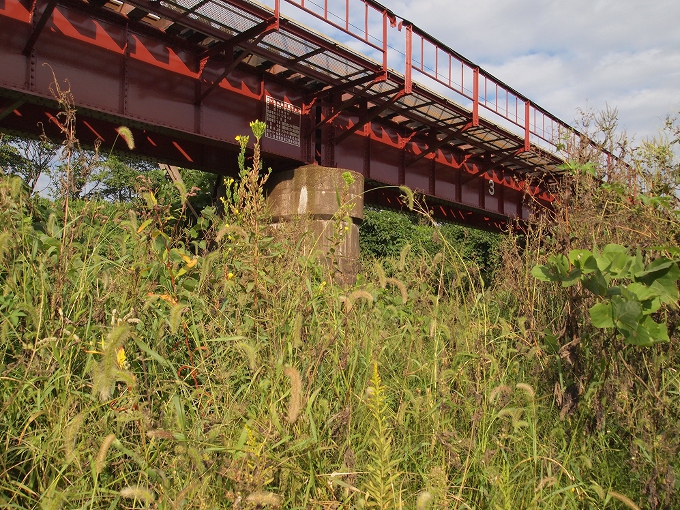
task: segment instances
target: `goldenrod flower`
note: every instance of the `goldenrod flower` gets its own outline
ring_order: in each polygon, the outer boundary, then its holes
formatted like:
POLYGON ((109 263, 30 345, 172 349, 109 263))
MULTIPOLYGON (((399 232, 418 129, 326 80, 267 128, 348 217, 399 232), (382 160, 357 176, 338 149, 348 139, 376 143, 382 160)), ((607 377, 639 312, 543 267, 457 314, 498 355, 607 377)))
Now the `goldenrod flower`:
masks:
POLYGON ((263 136, 266 129, 266 123, 262 121, 258 120, 250 122, 250 126, 253 133, 258 141, 263 136))
POLYGON ((239 144, 240 145, 242 150, 244 150, 247 145, 249 141, 249 136, 245 135, 238 135, 234 138, 239 144))

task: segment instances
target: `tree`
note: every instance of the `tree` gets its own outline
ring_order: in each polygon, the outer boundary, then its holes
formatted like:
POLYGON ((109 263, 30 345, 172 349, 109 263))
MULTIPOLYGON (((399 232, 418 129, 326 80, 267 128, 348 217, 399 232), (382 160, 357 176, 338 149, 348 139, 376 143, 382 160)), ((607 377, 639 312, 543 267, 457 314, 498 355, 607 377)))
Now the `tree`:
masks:
POLYGON ((23 179, 30 194, 34 194, 40 179, 42 175, 49 175, 56 161, 59 150, 58 146, 45 139, 32 139, 0 134, 0 168, 6 174, 19 176, 23 179))
POLYGON ((111 201, 126 202, 137 198, 140 187, 148 187, 156 189, 166 185, 165 172, 159 168, 157 164, 149 161, 129 158, 122 159, 115 155, 111 155, 103 160, 92 175, 92 188, 87 192, 89 196, 96 197, 111 201), (144 177, 145 181, 139 180, 140 176, 144 177))

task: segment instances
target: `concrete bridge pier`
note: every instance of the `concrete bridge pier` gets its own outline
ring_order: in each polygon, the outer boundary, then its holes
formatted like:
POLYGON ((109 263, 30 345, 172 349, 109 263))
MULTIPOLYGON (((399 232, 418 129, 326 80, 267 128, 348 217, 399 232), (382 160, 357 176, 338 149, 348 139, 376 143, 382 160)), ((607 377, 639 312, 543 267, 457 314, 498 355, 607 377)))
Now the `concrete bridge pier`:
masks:
POLYGON ((308 165, 288 171, 272 174, 266 184, 267 200, 274 224, 292 220, 297 217, 309 218, 310 223, 307 236, 303 244, 306 254, 319 254, 339 271, 339 278, 345 283, 354 283, 359 269, 359 225, 363 219, 363 202, 364 180, 362 174, 349 170, 313 165, 308 165), (351 223, 344 220, 348 215, 351 219, 351 223))

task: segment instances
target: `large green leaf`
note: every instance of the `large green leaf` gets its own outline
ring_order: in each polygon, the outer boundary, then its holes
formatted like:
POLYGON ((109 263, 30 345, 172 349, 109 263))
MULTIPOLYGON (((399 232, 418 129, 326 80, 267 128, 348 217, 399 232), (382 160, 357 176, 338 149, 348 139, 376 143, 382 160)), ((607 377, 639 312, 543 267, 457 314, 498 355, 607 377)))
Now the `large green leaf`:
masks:
POLYGON ((636 274, 635 277, 636 281, 643 283, 656 292, 663 303, 670 304, 676 304, 678 300, 678 291, 676 282, 680 276, 680 270, 676 262, 664 257, 660 257, 648 265, 645 270, 636 274))
POLYGON ((558 278, 554 271, 551 267, 544 265, 537 265, 532 268, 531 273, 534 277, 541 281, 548 282, 553 282, 558 281, 558 278))
POLYGON ((606 245, 602 252, 602 256, 612 256, 618 254, 628 254, 628 249, 620 244, 611 243, 606 245))
POLYGON ((570 269, 570 265, 569 261, 565 255, 561 254, 557 254, 549 257, 548 263, 559 277, 563 277, 567 275, 570 269))
POLYGON ((589 313, 593 326, 599 328, 613 328, 615 325, 612 316, 612 305, 608 302, 604 302, 602 303, 597 303, 589 309, 589 313))
POLYGON ((576 268, 571 271, 565 276, 561 279, 563 287, 569 287, 574 285, 579 282, 583 274, 579 268, 576 268))
POLYGON ((618 328, 623 335, 626 343, 641 346, 651 346, 657 343, 665 342, 669 341, 666 325, 657 323, 649 316, 646 316, 643 321, 634 328, 618 328))
POLYGON ((626 286, 624 293, 628 299, 636 299, 642 302, 643 301, 650 300, 659 296, 655 289, 651 288, 646 285, 642 283, 637 282, 633 282, 626 286))
POLYGON ((582 270, 583 273, 587 273, 597 269, 593 255, 592 251, 586 250, 571 250, 569 254, 569 260, 572 265, 582 270))
POLYGON ((644 326, 637 324, 633 328, 624 327, 619 327, 618 330, 623 335, 625 343, 641 346, 650 346, 655 343, 648 330, 644 326))
POLYGON ((620 296, 614 296, 611 301, 612 307, 612 316, 618 328, 636 329, 642 317, 642 307, 640 302, 628 300, 620 296))
POLYGON ((565 256, 561 254, 550 256, 547 264, 534 266, 531 271, 532 275, 536 278, 542 281, 558 282, 563 280, 568 274, 570 266, 569 267, 569 262, 565 256))
POLYGON ((583 285, 594 294, 600 296, 606 296, 608 291, 609 286, 607 281, 602 273, 598 270, 588 275, 583 278, 583 285))
MULTIPOLYGON (((608 244, 601 253, 595 251, 593 257, 597 267, 604 275, 608 281, 611 277, 618 278, 627 278, 631 276, 630 268, 635 266, 635 257, 630 256, 627 249, 621 245, 613 244, 608 244)), ((589 260, 585 263, 592 264, 589 260)))
POLYGON ((669 342, 670 340, 668 335, 666 323, 658 323, 653 320, 649 315, 643 320, 642 324, 649 332, 651 337, 654 339, 655 343, 664 342, 669 342))
POLYGON ((676 262, 672 260, 665 257, 659 257, 653 261, 648 265, 646 269, 635 274, 636 279, 641 279, 648 275, 657 273, 662 272, 672 266, 677 266, 676 262))

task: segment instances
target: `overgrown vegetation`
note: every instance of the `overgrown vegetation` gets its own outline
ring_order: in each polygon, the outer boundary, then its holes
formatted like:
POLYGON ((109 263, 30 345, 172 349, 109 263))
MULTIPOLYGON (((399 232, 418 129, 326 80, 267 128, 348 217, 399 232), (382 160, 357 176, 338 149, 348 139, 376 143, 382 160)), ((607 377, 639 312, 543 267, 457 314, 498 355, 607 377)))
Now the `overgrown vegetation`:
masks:
MULTIPOLYGON (((680 388, 677 308, 669 297, 645 309, 655 323, 665 324, 670 341, 642 347, 625 342, 626 337, 590 321, 596 298, 583 278, 568 285, 540 282, 530 272, 557 259, 568 276, 580 265, 572 250, 588 250, 595 258, 616 242, 647 271, 663 255, 676 268, 678 217, 674 196, 644 181, 650 175, 669 176, 648 164, 670 164, 638 153, 623 155, 630 166, 602 166, 586 144, 567 148, 572 158, 554 211, 533 223, 522 237, 507 236, 496 250, 504 257, 494 277, 477 263, 483 241, 460 245, 456 231, 435 225, 415 243, 413 233, 399 251, 367 256, 356 286, 342 287, 332 277, 334 268, 304 254, 299 223, 270 232, 262 199, 259 159, 249 169, 241 156, 242 180, 231 184, 223 218, 206 206, 197 221, 187 223, 186 189, 164 200, 152 184, 138 188, 139 200, 128 202, 46 200, 29 195, 20 176, 3 177, 0 181, 0 399, 0 506, 15 508, 429 508, 676 508, 680 500, 677 489, 680 388)), ((372 211, 366 219, 374 228, 388 216, 372 211)))
POLYGON ((366 258, 386 259, 400 257, 404 249, 411 251, 416 255, 432 258, 444 250, 444 244, 454 247, 459 256, 464 260, 469 270, 474 271, 477 279, 480 275, 485 284, 490 284, 500 260, 498 249, 502 238, 500 234, 449 223, 434 223, 425 215, 407 211, 380 210, 367 207, 364 212, 364 220, 360 227, 360 242, 362 255, 366 258))

